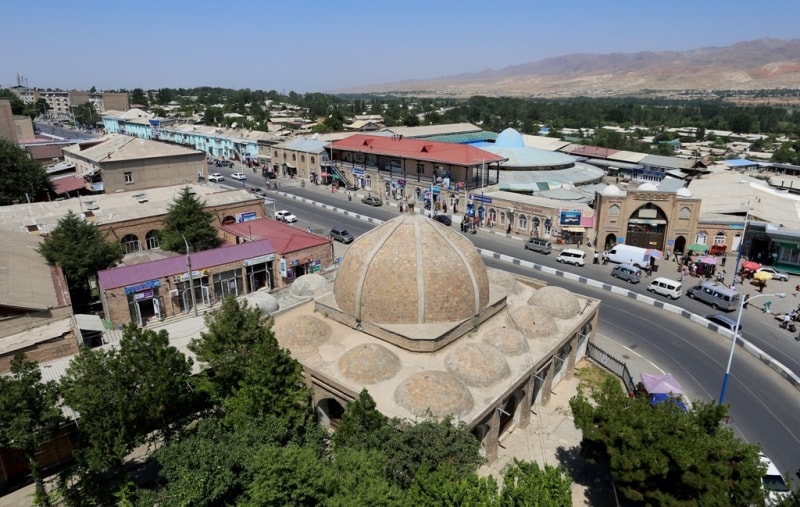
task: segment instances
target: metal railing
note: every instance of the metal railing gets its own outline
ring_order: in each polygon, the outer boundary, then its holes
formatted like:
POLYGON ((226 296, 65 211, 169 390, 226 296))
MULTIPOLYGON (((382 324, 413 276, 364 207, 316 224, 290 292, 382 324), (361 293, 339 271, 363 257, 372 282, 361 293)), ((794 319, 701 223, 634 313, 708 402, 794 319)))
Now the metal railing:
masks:
POLYGON ((636 385, 625 363, 617 359, 595 345, 591 342, 587 342, 587 356, 605 369, 621 378, 629 394, 636 392, 636 385))

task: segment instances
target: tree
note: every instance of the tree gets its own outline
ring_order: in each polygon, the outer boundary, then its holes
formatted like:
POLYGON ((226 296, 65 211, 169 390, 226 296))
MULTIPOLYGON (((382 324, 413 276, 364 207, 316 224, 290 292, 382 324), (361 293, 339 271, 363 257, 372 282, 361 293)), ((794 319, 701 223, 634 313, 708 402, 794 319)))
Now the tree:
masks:
POLYGON ((0 139, 0 179, 3 183, 0 187, 0 205, 8 205, 20 202, 30 202, 50 190, 51 186, 44 168, 35 160, 31 157, 29 153, 12 142, 5 139, 0 139))
POLYGON ((407 505, 427 507, 436 507, 444 505, 461 506, 499 507, 503 505, 513 506, 518 505, 537 505, 548 506, 557 504, 549 504, 529 502, 501 504, 496 480, 492 477, 479 477, 476 473, 460 474, 451 466, 446 464, 433 471, 424 466, 417 473, 413 484, 408 491, 407 505))
POLYGON ((562 469, 546 465, 542 470, 537 463, 520 461, 515 458, 512 464, 504 473, 503 488, 501 494, 501 506, 518 506, 529 505, 540 506, 569 507, 573 505, 572 499, 571 480, 562 469))
POLYGON ((142 88, 135 88, 131 93, 130 100, 132 104, 147 106, 150 104, 142 88))
POLYGON ((36 459, 35 454, 40 445, 52 438, 55 432, 65 421, 58 403, 59 395, 57 383, 50 381, 42 383, 40 370, 37 363, 27 360, 23 354, 17 354, 11 362, 11 375, 0 376, 0 412, 3 416, 0 420, 0 440, 5 448, 11 447, 20 450, 28 461, 31 474, 36 486, 36 504, 50 505, 36 459))
POLYGON ((110 350, 84 349, 74 358, 62 380, 63 401, 80 414, 78 441, 74 454, 77 464, 76 471, 79 479, 85 479, 83 487, 107 471, 121 480, 124 476, 123 462, 130 452, 145 441, 169 440, 172 434, 171 423, 182 414, 184 406, 192 401, 189 389, 192 361, 171 345, 166 331, 145 330, 130 324, 124 328, 119 348, 110 350))
POLYGON ((655 505, 719 505, 722 499, 729 505, 750 505, 761 501, 761 470, 757 446, 739 441, 723 423, 727 415, 727 408, 714 403, 695 402, 691 410, 685 413, 673 402, 651 406, 646 398, 629 398, 615 378, 609 376, 598 386, 592 388, 588 396, 583 389, 569 401, 576 427, 582 431, 581 454, 591 462, 603 464, 608 467, 619 491, 630 500, 655 505))
POLYGON ((348 404, 340 423, 332 437, 335 449, 340 449, 346 447, 353 449, 360 449, 369 450, 381 448, 386 432, 390 429, 388 418, 378 411, 376 404, 365 388, 359 393, 359 398, 348 404))
POLYGON ((221 308, 211 313, 207 318, 208 331, 190 343, 189 348, 197 354, 197 359, 207 364, 201 384, 215 402, 220 403, 229 421, 234 424, 253 419, 259 420, 278 417, 289 439, 309 421, 311 399, 310 392, 301 379, 302 366, 285 349, 281 349, 269 325, 263 324, 261 311, 229 296, 223 300, 221 308))
POLYGON ((168 211, 163 221, 164 227, 159 233, 159 241, 161 249, 183 253, 187 253, 186 246, 188 244, 192 252, 201 251, 216 248, 221 242, 217 235, 217 231, 211 224, 214 219, 213 215, 205 210, 205 203, 197 198, 191 191, 189 187, 185 187, 175 201, 169 206, 168 211))
POLYGON ((124 255, 124 247, 119 243, 108 241, 103 233, 92 223, 87 222, 73 212, 69 210, 49 236, 48 235, 36 250, 52 265, 57 265, 61 267, 67 279, 74 304, 88 300, 88 280, 99 271, 113 266, 121 260, 124 255))

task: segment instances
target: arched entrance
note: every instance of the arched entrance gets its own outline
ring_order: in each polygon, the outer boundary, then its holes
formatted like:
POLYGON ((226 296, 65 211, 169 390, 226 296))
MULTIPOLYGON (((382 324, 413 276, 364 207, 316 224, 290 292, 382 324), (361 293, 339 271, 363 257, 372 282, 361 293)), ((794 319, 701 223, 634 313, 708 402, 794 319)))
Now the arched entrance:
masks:
POLYGON ((633 212, 628 220, 625 242, 626 244, 645 248, 654 248, 663 251, 665 243, 665 233, 668 223, 667 216, 661 208, 652 203, 646 203, 638 208, 633 212))
POLYGON ((522 390, 517 390, 507 399, 504 405, 500 409, 500 421, 499 434, 502 435, 509 430, 512 423, 518 424, 519 420, 518 408, 521 400, 523 400, 525 396, 525 392, 522 390))
POLYGON ((686 242, 686 238, 682 236, 678 236, 675 240, 674 245, 674 249, 672 250, 676 253, 685 253, 686 242))
POLYGON ((326 398, 319 401, 315 410, 318 422, 324 427, 328 429, 334 429, 338 426, 345 411, 344 407, 335 398, 326 398))
POLYGON ((617 242, 617 238, 615 234, 609 234, 605 237, 604 246, 604 250, 608 250, 614 246, 617 242))

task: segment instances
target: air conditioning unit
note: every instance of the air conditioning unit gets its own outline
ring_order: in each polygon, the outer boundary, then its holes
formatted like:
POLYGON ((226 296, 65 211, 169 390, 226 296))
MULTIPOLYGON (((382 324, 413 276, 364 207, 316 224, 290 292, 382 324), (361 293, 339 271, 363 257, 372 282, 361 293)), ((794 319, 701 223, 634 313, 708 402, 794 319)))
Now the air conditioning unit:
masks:
POLYGON ((169 296, 172 297, 177 297, 179 296, 179 292, 178 289, 171 289, 169 292, 169 296))

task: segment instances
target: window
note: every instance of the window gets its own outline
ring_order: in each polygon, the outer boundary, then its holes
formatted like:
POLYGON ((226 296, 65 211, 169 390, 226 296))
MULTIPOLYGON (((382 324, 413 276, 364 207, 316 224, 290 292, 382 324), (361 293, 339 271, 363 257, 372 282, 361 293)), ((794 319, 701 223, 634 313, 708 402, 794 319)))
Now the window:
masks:
POLYGON ((679 216, 680 219, 690 219, 691 217, 691 212, 690 208, 686 207, 684 207, 680 209, 679 216))
POLYGON ((305 162, 305 155, 301 155, 300 161, 303 162, 305 162))
POLYGON ((158 231, 152 230, 146 234, 146 247, 148 250, 155 249, 159 248, 158 231))
POLYGON ((724 245, 726 242, 726 236, 723 232, 719 232, 715 235, 714 240, 714 244, 717 245, 724 245))
POLYGON ((296 161, 296 154, 293 153, 292 156, 292 161, 296 161))
POLYGON ((124 175, 125 184, 131 184, 134 182, 133 179, 132 172, 125 172, 124 175))
POLYGON ((696 236, 695 243, 705 245, 708 238, 707 232, 703 231, 699 231, 696 236))
POLYGON ((312 165, 315 164, 315 157, 311 156, 313 157, 310 157, 310 162, 312 165))
POLYGON ((524 230, 527 228, 527 217, 524 215, 519 215, 518 221, 519 225, 519 229, 524 230))
POLYGON ((621 211, 619 206, 615 204, 609 207, 608 215, 611 216, 619 216, 621 211))
POLYGON ((137 236, 132 234, 128 234, 123 237, 121 241, 125 248, 126 254, 128 254, 140 251, 140 244, 139 240, 137 236))

